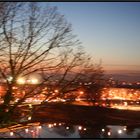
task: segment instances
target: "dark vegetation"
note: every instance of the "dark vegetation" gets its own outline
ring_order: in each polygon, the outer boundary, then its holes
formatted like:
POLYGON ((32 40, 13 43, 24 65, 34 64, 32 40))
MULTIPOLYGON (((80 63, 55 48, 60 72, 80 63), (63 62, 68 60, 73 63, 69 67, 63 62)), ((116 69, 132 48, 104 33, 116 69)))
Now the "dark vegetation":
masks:
POLYGON ((47 100, 52 100, 58 98, 73 97, 77 97, 76 93, 81 89, 81 85, 76 86, 76 82, 80 84, 80 82, 91 84, 91 85, 84 86, 85 91, 85 96, 96 96, 96 98, 100 98, 100 91, 102 88, 101 80, 102 82, 103 71, 100 63, 96 64, 90 56, 86 54, 81 44, 81 43, 73 33, 72 29, 72 25, 66 20, 64 16, 59 13, 56 7, 52 7, 45 3, 44 2, 43 8, 40 3, 34 2, 0 2, 0 74, 1 84, 5 83, 5 92, 3 93, 0 92, 1 101, 0 108, 0 123, 7 123, 13 121, 14 112, 18 110, 19 105, 23 105, 26 99, 31 98, 35 98, 39 95, 44 95, 45 97, 44 101, 47 100), (39 79, 37 84, 32 85, 30 84, 26 84, 27 80, 35 74, 39 75, 41 78, 39 79), (47 90, 43 91, 42 85, 49 85, 51 82, 51 86, 47 90), (19 85, 18 80, 22 78, 26 80, 19 85), (53 92, 57 88, 59 92, 53 92))
MULTIPOLYGON (((75 105, 59 103, 46 103, 42 105, 34 105, 32 111, 32 120, 29 122, 34 122, 38 121, 42 122, 49 121, 59 121, 84 125, 93 125, 97 123, 111 125, 140 125, 140 119, 139 121, 140 115, 140 111, 122 110, 115 109, 97 106, 89 106, 75 105)), ((26 111, 27 107, 22 108, 21 106, 20 110, 22 109, 26 111)), ((18 114, 18 112, 20 117, 20 111, 19 111, 15 113, 18 114)), ((17 116, 14 117, 17 118, 17 116)))

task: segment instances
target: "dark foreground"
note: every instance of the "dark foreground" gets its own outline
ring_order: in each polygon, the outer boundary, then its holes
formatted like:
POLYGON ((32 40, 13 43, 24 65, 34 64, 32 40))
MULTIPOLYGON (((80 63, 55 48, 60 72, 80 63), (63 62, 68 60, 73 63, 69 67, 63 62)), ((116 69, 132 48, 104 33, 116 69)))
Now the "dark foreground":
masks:
MULTIPOLYGON (((21 110, 25 112, 28 111, 28 106, 20 107, 16 113, 15 116, 17 116, 17 120, 19 121, 19 124, 0 129, 0 137, 3 138, 140 138, 140 112, 138 111, 119 110, 115 109, 107 108, 96 106, 83 106, 57 103, 45 103, 47 104, 38 105, 34 105, 32 114, 30 114, 31 120, 21 122, 21 119, 19 119, 19 114, 21 110)), ((22 117, 20 116, 20 118, 24 118, 22 117)))
POLYGON ((52 121, 56 120, 57 121, 63 121, 72 123, 76 124, 91 125, 95 125, 96 123, 112 125, 140 125, 140 111, 121 110, 109 108, 107 108, 96 106, 81 106, 65 104, 46 104, 48 103, 41 105, 35 105, 33 108, 32 120, 30 121, 37 121, 44 122, 49 120, 49 121, 53 120, 52 121))

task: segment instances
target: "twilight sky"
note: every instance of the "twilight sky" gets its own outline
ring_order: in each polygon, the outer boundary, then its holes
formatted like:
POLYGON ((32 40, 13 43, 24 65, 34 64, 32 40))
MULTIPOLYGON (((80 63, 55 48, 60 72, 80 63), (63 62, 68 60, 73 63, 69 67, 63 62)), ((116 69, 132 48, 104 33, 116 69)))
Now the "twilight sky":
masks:
POLYGON ((96 62, 99 62, 100 59, 102 59, 103 66, 105 70, 131 70, 140 71, 140 2, 50 2, 50 5, 57 6, 60 13, 65 15, 66 19, 73 25, 74 34, 77 34, 85 49, 90 55, 92 55, 96 62))

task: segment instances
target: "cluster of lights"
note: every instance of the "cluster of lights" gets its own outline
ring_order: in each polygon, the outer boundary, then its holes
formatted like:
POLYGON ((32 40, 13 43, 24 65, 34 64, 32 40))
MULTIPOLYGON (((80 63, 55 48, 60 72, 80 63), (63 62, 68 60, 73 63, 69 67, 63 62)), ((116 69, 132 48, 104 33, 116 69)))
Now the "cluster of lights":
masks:
MULTIPOLYGON (((125 125, 122 129, 118 129, 117 132, 120 136, 125 130, 126 132, 127 128, 125 125)), ((111 131, 108 131, 107 134, 109 136, 111 136, 112 132, 111 134, 111 131)), ((105 131, 104 127, 103 129, 100 130, 104 133, 105 131)))
MULTIPOLYGON (((25 131, 25 133, 29 133, 30 132, 32 135, 32 137, 35 137, 37 133, 36 134, 35 130, 31 130, 29 131, 29 128, 26 128, 25 131)), ((117 131, 118 134, 122 134, 123 132, 123 130, 120 129, 118 130, 117 131)), ((111 131, 108 131, 107 134, 109 136, 111 136, 112 132, 111 134, 111 131)), ((10 136, 14 136, 14 132, 11 131, 10 134, 10 136)), ((54 126, 51 124, 49 124, 48 127, 51 128, 54 126)), ((37 126, 37 130, 42 128, 42 126, 37 126)), ((82 129, 81 125, 80 127, 79 125, 78 130, 83 130, 82 129), (79 128, 80 128, 81 129, 79 129, 79 128)), ((67 126, 66 129, 67 130, 71 129, 67 126)), ((105 129, 102 129, 102 132, 105 132, 105 129)), ((84 131, 88 129, 84 128, 83 128, 84 131)), ((124 132, 125 130, 126 132, 126 128, 124 128, 124 132)))
POLYGON ((102 93, 101 99, 105 100, 107 99, 111 99, 114 100, 112 99, 127 100, 136 100, 140 99, 140 90, 128 89, 117 89, 115 88, 107 89, 105 87, 102 93))
MULTIPOLYGON (((24 133, 28 133, 31 134, 32 137, 36 137, 39 133, 42 128, 43 127, 39 124, 37 123, 33 125, 36 126, 36 127, 32 129, 31 126, 34 124, 27 124, 30 126, 25 127, 24 131, 26 132, 24 133)), ((103 133, 105 133, 109 136, 113 135, 113 130, 112 132, 113 129, 109 127, 109 131, 104 128, 101 129, 103 135, 103 133)), ((127 129, 126 125, 125 127, 124 125, 123 127, 118 129, 117 131, 116 129, 117 134, 120 135, 124 133, 127 129)), ((48 128, 51 128, 55 126, 60 126, 66 124, 64 123, 51 123, 47 124, 48 128)), ((79 126, 76 128, 80 131, 84 130, 85 131, 88 129, 82 126, 79 126)), ((14 131, 13 130, 9 132, 9 134, 11 137, 14 136, 14 131)), ((68 130, 71 128, 68 126, 66 126, 65 129, 68 130)))
POLYGON ((66 102, 66 100, 61 98, 58 98, 54 99, 50 101, 47 102, 66 102))
MULTIPOLYGON (((108 131, 107 134, 109 136, 111 136, 111 131, 108 131)), ((104 134, 105 130, 103 127, 101 130, 104 134)))
POLYGON ((121 85, 140 85, 140 82, 131 83, 129 82, 124 82, 124 81, 119 84, 121 85))
MULTIPOLYGON (((37 125, 36 130, 37 131, 33 130, 29 130, 29 128, 26 128, 24 129, 25 133, 31 133, 33 138, 34 137, 38 134, 38 133, 40 129, 41 131, 42 127, 41 125, 37 125)), ((49 128, 53 128, 55 126, 61 126, 65 124, 63 123, 50 123, 46 126, 49 128)), ((13 132, 10 132, 10 136, 13 136, 13 132)), ((66 130, 69 130, 69 128, 67 125, 66 130)))
POLYGON ((17 81, 18 84, 27 84, 25 83, 30 84, 38 84, 39 83, 38 79, 34 78, 26 80, 23 78, 18 78, 17 81))

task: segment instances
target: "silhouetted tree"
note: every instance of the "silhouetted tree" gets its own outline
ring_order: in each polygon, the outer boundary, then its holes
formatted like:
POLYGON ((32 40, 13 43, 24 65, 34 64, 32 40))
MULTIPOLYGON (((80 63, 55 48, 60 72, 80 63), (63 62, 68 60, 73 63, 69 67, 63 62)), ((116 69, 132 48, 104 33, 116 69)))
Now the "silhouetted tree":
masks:
MULTIPOLYGON (((85 53, 81 48, 81 44, 80 43, 73 34, 71 25, 66 20, 63 15, 58 12, 56 7, 51 7, 44 2, 42 6, 40 3, 26 2, 1 2, 0 5, 1 9, 0 10, 0 77, 3 81, 6 88, 6 91, 2 94, 1 92, 2 101, 0 109, 0 122, 5 122, 13 118, 9 117, 11 116, 18 105, 22 104, 27 98, 33 97, 37 97, 37 95, 44 94, 46 98, 45 99, 51 100, 58 97, 60 98, 65 96, 65 95, 77 90, 79 86, 75 82, 80 80, 87 68, 94 68, 87 64, 92 63, 85 53), (41 78, 37 84, 28 84, 21 81, 22 85, 18 83, 19 78, 28 79, 35 74, 41 75, 41 78), (46 92, 41 91, 48 85, 48 88, 46 92), (58 88, 59 92, 54 92, 54 87, 58 88)), ((101 73, 101 71, 95 66, 91 78, 101 73)))

